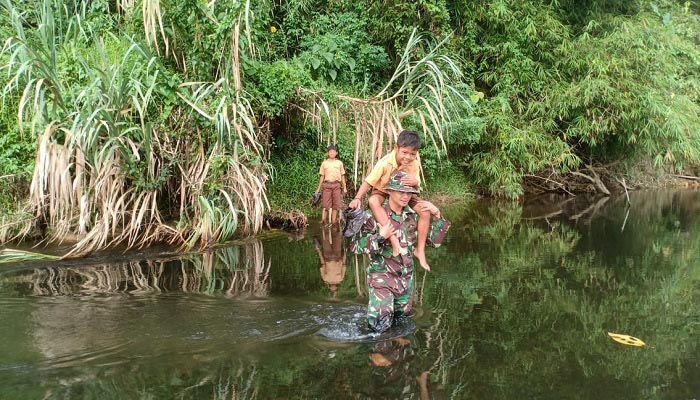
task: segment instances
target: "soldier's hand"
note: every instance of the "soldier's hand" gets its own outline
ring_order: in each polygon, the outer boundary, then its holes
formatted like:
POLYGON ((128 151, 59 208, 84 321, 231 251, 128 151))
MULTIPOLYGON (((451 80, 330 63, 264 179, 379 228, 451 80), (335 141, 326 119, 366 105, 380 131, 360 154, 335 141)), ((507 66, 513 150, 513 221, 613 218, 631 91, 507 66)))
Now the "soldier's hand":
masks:
POLYGON ((386 225, 380 225, 379 234, 386 239, 390 238, 391 236, 395 234, 395 230, 391 222, 392 221, 388 221, 386 225))
POLYGON ((361 203, 362 202, 358 199, 354 199, 349 203, 348 207, 354 209, 360 207, 361 203))

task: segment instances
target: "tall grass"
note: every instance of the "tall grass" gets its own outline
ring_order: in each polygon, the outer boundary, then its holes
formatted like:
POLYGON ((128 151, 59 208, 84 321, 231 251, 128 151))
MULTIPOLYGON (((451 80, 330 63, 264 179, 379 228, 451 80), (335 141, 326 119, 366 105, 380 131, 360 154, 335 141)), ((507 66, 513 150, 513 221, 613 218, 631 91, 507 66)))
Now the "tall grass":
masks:
MULTIPOLYGON (((248 8, 241 9, 235 31, 231 35, 229 56, 223 61, 226 73, 218 82, 185 82, 175 89, 182 102, 174 105, 169 119, 163 118, 163 95, 170 86, 168 71, 147 47, 136 41, 92 31, 84 13, 73 14, 60 7, 60 2, 44 0, 39 10, 21 10, 6 0, 3 5, 11 16, 14 35, 6 41, 1 57, 8 60, 0 69, 12 77, 1 93, 6 98, 21 92, 18 123, 29 126, 37 142, 37 155, 26 212, 33 218, 21 217, 2 226, 0 237, 6 240, 24 238, 37 226, 47 228, 41 233, 47 241, 55 242, 74 235, 78 240, 66 257, 79 256, 117 244, 133 247, 147 245, 155 241, 166 241, 189 248, 204 247, 228 240, 239 231, 256 232, 262 227, 262 215, 267 203, 265 196, 266 165, 257 136, 254 117, 242 90, 238 65, 239 31, 249 12, 248 8), (212 124, 194 125, 188 118, 193 112, 203 116, 212 124), (179 223, 170 225, 164 213, 179 208, 179 223), (184 124, 192 136, 173 135, 169 129, 184 124), (25 32, 24 26, 39 20, 37 29, 25 32)), ((162 33, 162 10, 149 11, 149 18, 157 18, 162 33)), ((145 24, 146 38, 153 33, 153 24, 145 24)))

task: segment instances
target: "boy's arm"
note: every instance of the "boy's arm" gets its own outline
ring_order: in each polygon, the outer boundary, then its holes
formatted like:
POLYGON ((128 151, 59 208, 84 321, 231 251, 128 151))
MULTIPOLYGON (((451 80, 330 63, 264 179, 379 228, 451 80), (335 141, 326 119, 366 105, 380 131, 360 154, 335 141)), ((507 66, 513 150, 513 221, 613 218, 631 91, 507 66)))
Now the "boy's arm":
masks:
POLYGON ((435 206, 432 202, 425 200, 421 200, 421 206, 422 206, 424 210, 428 211, 434 218, 440 218, 441 214, 437 206, 435 206))
POLYGON ((371 187, 371 185, 365 181, 363 181, 354 198, 350 203, 349 206, 351 208, 356 208, 360 207, 361 203, 361 199, 371 187))
POLYGON ((324 176, 322 173, 320 176, 318 185, 316 191, 315 191, 316 193, 320 192, 322 184, 324 180, 324 176))
POLYGON ((324 181, 325 175, 325 168, 324 170, 325 163, 325 159, 321 164, 319 168, 319 173, 320 177, 319 178, 319 182, 316 191, 316 193, 320 192, 321 190, 322 185, 324 181))
POLYGON ((326 263, 325 264, 325 259, 320 249, 317 248, 316 250, 320 260, 322 267, 325 267, 326 263))
POLYGON ((346 194, 347 194, 346 174, 345 172, 344 165, 341 160, 340 164, 341 182, 342 180, 343 193, 346 194))

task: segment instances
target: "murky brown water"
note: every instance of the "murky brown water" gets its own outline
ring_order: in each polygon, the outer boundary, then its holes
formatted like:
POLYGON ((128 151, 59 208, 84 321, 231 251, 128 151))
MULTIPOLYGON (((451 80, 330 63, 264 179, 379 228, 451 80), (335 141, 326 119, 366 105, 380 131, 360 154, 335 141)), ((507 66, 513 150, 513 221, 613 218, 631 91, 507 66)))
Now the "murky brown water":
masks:
POLYGON ((517 398, 638 399, 643 398, 688 399, 700 397, 697 354, 700 289, 700 192, 689 191, 633 192, 629 209, 624 197, 604 199, 529 198, 524 204, 477 202, 442 209, 454 224, 443 247, 428 251, 433 273, 417 272, 416 317, 378 338, 364 328, 364 259, 345 252, 341 237, 314 224, 301 234, 276 232, 207 253, 168 257, 156 249, 142 253, 116 254, 72 262, 0 265, 0 399, 146 398, 151 399, 370 399, 510 399, 517 398), (642 348, 620 345, 607 337, 607 331, 632 335, 648 343, 642 348), (320 257, 335 259, 347 260, 321 269, 320 257))

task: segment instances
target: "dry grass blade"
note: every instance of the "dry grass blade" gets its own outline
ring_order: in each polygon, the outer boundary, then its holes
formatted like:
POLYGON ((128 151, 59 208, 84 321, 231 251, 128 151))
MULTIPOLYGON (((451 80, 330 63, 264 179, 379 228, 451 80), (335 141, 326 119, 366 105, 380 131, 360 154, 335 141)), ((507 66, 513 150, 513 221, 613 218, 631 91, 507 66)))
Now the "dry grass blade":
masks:
POLYGON ((9 263, 28 261, 51 260, 56 260, 61 257, 56 256, 32 252, 20 250, 12 249, 4 249, 0 251, 0 264, 9 263))
POLYGON ((160 0, 142 0, 142 11, 145 37, 148 42, 156 47, 156 51, 160 54, 160 48, 158 43, 159 35, 165 47, 164 54, 169 55, 169 40, 165 32, 162 9, 160 0))

